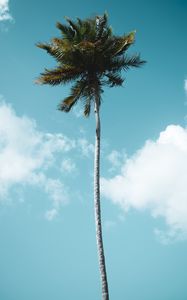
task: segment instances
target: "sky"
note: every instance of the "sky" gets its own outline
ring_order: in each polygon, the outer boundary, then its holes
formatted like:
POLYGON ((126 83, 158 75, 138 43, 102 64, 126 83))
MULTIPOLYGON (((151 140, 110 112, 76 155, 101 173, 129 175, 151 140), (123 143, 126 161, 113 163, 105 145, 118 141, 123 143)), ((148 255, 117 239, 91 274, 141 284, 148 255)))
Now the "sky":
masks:
POLYGON ((95 123, 93 111, 89 119, 83 118, 81 103, 68 115, 57 110, 58 102, 68 95, 69 86, 50 87, 36 85, 35 80, 44 69, 55 66, 55 61, 43 51, 35 46, 37 42, 46 42, 60 34, 55 25, 57 21, 65 22, 64 16, 85 18, 108 11, 109 21, 115 34, 119 35, 136 30, 136 42, 129 50, 129 54, 138 53, 148 63, 139 69, 133 69, 124 74, 125 82, 123 87, 104 90, 101 112, 102 137, 101 142, 101 194, 103 233, 110 295, 111 299, 148 300, 187 300, 187 294, 187 157, 187 0, 140 0, 117 1, 112 0, 46 1, 0 0, 0 235, 1 239, 0 254, 0 300, 65 299, 92 300, 101 299, 101 292, 95 236, 93 190, 93 172, 95 123))

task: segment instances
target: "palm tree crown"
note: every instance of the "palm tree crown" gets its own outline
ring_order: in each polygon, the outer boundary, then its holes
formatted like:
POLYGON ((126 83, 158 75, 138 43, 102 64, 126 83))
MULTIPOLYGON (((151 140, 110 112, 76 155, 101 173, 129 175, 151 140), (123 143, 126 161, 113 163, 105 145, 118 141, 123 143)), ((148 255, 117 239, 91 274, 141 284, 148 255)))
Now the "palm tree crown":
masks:
POLYGON ((76 23, 66 17, 68 25, 64 25, 58 22, 56 25, 61 32, 61 37, 52 39, 50 43, 38 43, 37 46, 47 51, 57 62, 56 68, 52 69, 45 69, 38 79, 36 83, 55 85, 64 84, 73 82, 71 89, 70 95, 63 100, 59 105, 59 111, 69 112, 79 99, 83 101, 84 107, 84 115, 89 116, 92 104, 94 103, 96 96, 99 106, 101 101, 102 86, 110 86, 108 87, 121 86, 124 80, 120 71, 127 70, 131 67, 140 67, 145 61, 141 60, 139 55, 126 56, 126 51, 130 45, 134 43, 135 32, 132 32, 127 35, 119 36, 115 36, 112 32, 112 30, 108 23, 106 12, 103 16, 97 16, 93 18, 82 20, 77 18, 76 23))

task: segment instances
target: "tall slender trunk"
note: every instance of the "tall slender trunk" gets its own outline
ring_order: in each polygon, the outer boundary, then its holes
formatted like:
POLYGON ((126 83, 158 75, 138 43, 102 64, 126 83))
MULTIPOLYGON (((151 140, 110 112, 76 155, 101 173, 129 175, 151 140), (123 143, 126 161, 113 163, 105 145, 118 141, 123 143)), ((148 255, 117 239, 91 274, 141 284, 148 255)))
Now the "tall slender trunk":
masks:
POLYGON ((95 97, 95 111, 96 127, 95 146, 95 150, 94 171, 94 199, 95 213, 96 235, 97 246, 99 262, 100 274, 101 278, 102 290, 102 300, 109 300, 109 295, 107 277, 105 262, 104 249, 103 245, 102 232, 101 216, 100 199, 100 126, 99 105, 98 101, 99 102, 97 97, 95 97))

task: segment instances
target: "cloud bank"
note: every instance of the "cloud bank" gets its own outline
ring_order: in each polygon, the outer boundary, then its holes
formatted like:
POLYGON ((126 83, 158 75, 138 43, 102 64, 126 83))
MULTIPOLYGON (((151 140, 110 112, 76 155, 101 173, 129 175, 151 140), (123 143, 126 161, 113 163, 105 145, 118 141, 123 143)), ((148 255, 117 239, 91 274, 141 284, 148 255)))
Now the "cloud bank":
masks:
POLYGON ((8 105, 2 101, 0 103, 0 200, 1 202, 6 200, 13 187, 18 185, 25 186, 25 185, 36 186, 42 189, 47 193, 52 200, 53 216, 55 211, 57 212, 62 204, 67 203, 68 199, 68 195, 65 186, 58 179, 50 178, 47 171, 55 165, 56 155, 60 152, 65 154, 75 147, 75 141, 68 138, 61 134, 52 134, 39 131, 35 121, 25 116, 17 116, 15 112, 10 105, 8 105))
POLYGON ((9 8, 9 0, 0 0, 0 21, 3 21, 12 20, 12 16, 10 15, 9 8))
POLYGON ((184 82, 184 87, 186 94, 187 92, 187 79, 185 79, 184 82))
POLYGON ((159 229, 155 229, 156 236, 157 234, 164 244, 171 240, 182 239, 187 239, 187 129, 177 125, 169 125, 160 135, 156 141, 148 140, 143 147, 139 150, 131 157, 121 164, 121 171, 114 177, 101 179, 101 186, 102 194, 113 201, 113 203, 118 204, 125 212, 132 208, 142 211, 147 209, 154 218, 163 217, 167 226, 167 231, 164 232, 159 229))
POLYGON ((67 204, 69 200, 69 189, 58 177, 64 175, 71 174, 77 170, 76 164, 72 158, 70 158, 70 153, 74 150, 80 159, 84 159, 93 154, 93 145, 89 143, 86 138, 79 138, 76 140, 69 138, 63 134, 43 132, 39 130, 35 121, 27 116, 18 116, 11 106, 6 103, 1 95, 0 98, 0 203, 5 203, 12 196, 10 196, 15 187, 22 188, 30 186, 31 187, 37 187, 47 194, 51 201, 51 208, 47 210, 45 216, 48 220, 52 220, 57 215, 62 205, 67 204), (51 174, 56 177, 51 179, 51 174))

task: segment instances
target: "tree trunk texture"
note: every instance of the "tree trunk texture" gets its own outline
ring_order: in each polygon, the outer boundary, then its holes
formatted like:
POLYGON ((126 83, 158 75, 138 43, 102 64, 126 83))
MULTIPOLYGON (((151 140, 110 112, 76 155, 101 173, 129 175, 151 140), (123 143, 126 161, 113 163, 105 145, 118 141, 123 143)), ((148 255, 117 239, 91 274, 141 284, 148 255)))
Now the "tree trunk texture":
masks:
POLYGON ((107 277, 105 262, 104 249, 103 245, 102 232, 101 216, 100 199, 100 123, 99 108, 99 104, 96 96, 95 103, 95 111, 96 127, 95 146, 95 150, 94 171, 94 199, 95 217, 96 231, 97 251, 98 249, 99 266, 101 279, 102 289, 102 300, 109 300, 109 295, 107 277))

